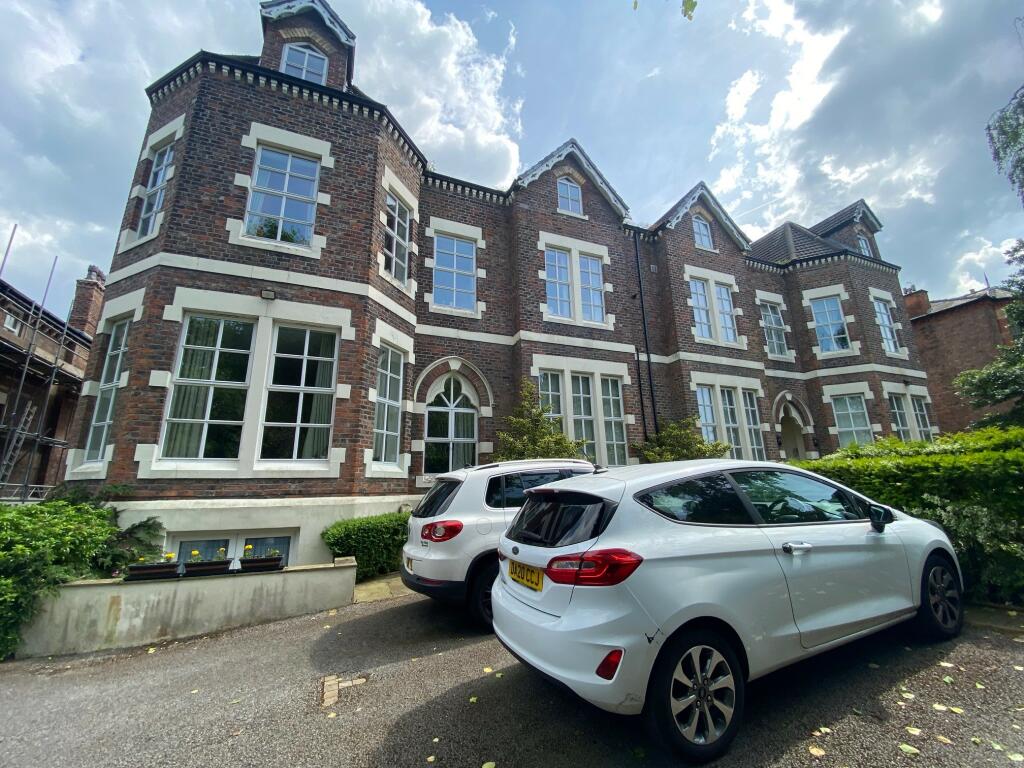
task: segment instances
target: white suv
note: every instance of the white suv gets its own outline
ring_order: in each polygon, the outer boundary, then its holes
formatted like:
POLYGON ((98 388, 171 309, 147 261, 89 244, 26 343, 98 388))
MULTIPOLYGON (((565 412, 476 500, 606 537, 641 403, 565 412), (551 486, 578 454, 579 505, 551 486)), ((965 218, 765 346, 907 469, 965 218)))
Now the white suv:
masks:
POLYGON ((950 639, 959 633, 963 620, 961 574, 951 543, 940 526, 882 506, 825 478, 786 465, 725 460, 706 460, 609 469, 535 489, 499 543, 500 575, 491 592, 495 635, 514 655, 601 708, 624 714, 646 712, 657 732, 687 759, 702 763, 723 753, 735 735, 742 716, 746 683, 783 666, 910 618, 930 639, 950 639))
POLYGON ((436 599, 465 602, 473 615, 488 626, 491 621, 490 591, 498 572, 496 551, 498 540, 524 503, 526 490, 577 475, 593 473, 595 467, 587 461, 568 459, 510 461, 465 468, 440 475, 412 513, 409 522, 407 542, 404 546, 401 573, 403 582, 411 589, 436 599))

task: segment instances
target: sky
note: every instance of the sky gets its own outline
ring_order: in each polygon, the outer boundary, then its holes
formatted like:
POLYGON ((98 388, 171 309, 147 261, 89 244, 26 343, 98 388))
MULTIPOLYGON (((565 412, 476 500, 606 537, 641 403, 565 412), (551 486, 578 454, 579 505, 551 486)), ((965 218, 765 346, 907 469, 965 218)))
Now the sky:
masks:
MULTIPOLYGON (((699 180, 705 180, 745 232, 755 239, 787 219, 808 226, 862 196, 884 223, 878 238, 882 258, 903 266, 901 281, 928 289, 933 298, 957 295, 1007 276, 1002 252, 1024 233, 1024 208, 991 159, 983 126, 1024 81, 1024 48, 1013 26, 1019 3, 1000 0, 700 0, 694 20, 683 19, 676 0, 593 0, 331 0, 356 37, 355 83, 372 97, 387 104, 439 172, 502 188, 570 136, 577 138, 629 206, 635 223, 652 223, 699 180)), ((262 34, 256 0, 3 0, 4 22, 0 27, 0 249, 16 221, 19 227, 3 278, 39 300, 54 256, 58 271, 45 305, 63 317, 89 263, 108 270, 150 109, 143 88, 199 50, 258 55, 262 34)))

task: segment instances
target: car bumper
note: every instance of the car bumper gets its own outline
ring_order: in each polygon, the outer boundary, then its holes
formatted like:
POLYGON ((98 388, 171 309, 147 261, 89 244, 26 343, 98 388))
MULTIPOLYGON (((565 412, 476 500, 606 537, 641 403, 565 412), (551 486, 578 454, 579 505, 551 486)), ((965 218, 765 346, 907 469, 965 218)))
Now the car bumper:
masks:
POLYGON ((499 577, 492 592, 492 605, 495 633, 499 641, 518 659, 601 709, 621 714, 639 714, 643 708, 648 678, 656 652, 647 638, 654 638, 657 631, 639 608, 627 600, 597 606, 598 595, 572 595, 573 609, 561 617, 552 616, 526 605, 508 592, 499 577), (605 680, 596 676, 596 669, 608 652, 617 648, 624 650, 623 658, 612 680, 605 680), (586 606, 592 596, 595 606, 586 606))
POLYGON ((402 582, 408 588, 414 591, 436 599, 448 601, 461 601, 465 599, 468 585, 463 581, 446 581, 431 579, 413 574, 408 571, 403 563, 400 569, 402 582))

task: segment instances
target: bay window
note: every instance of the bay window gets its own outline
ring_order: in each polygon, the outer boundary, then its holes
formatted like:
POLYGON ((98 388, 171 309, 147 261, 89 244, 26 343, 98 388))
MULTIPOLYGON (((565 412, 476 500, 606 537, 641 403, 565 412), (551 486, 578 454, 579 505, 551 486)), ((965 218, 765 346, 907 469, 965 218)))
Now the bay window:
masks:
POLYGON ((112 328, 106 356, 101 374, 98 393, 86 447, 86 461, 99 461, 103 459, 110 428, 113 421, 114 405, 127 349, 127 335, 129 319, 118 321, 112 328))
POLYGON ((867 414, 865 398, 860 394, 850 394, 846 395, 833 395, 831 399, 840 447, 845 447, 852 444, 867 444, 873 442, 873 433, 867 414))
POLYGON ((594 417, 592 391, 592 380, 590 376, 573 374, 571 378, 573 407, 573 431, 574 439, 583 441, 582 452, 592 463, 597 461, 594 417))
POLYGON ((600 378, 602 393, 602 409, 603 413, 606 463, 611 466, 621 466, 627 464, 625 420, 620 379, 605 376, 600 378))
POLYGON ((388 192, 386 198, 384 261, 384 270, 402 284, 406 282, 408 275, 408 259, 410 235, 410 212, 407 206, 392 193, 388 192))
POLYGON ((780 304, 761 300, 760 306, 762 321, 767 348, 767 353, 774 356, 788 358, 789 352, 785 335, 785 324, 782 317, 780 304))
POLYGON ((927 401, 925 397, 919 396, 911 396, 911 401, 914 413, 919 439, 929 441, 933 440, 932 430, 927 409, 927 401))
POLYGON ((152 166, 148 177, 146 191, 138 231, 138 237, 145 237, 154 231, 156 214, 162 210, 164 201, 168 171, 172 167, 174 156, 174 149, 172 143, 157 151, 152 161, 152 166))
POLYGON ((840 298, 839 296, 828 296, 811 300, 812 311, 818 345, 822 353, 840 352, 849 350, 851 346, 840 298))
POLYGON ((245 220, 245 236, 301 246, 309 246, 312 240, 317 200, 319 165, 317 161, 276 149, 259 145, 245 220))
POLYGON ((433 304, 465 311, 474 311, 476 307, 476 276, 475 243, 468 240, 437 234, 434 239, 433 304))
POLYGON ((563 411, 561 385, 561 376, 558 372, 542 371, 539 375, 539 391, 540 405, 547 410, 546 417, 555 422, 561 430, 563 421, 563 411))
POLYGON ((691 376, 696 397, 698 423, 703 439, 709 442, 724 442, 730 446, 729 456, 735 459, 762 460, 766 458, 758 404, 759 386, 757 379, 732 376, 723 376, 694 372, 691 376))

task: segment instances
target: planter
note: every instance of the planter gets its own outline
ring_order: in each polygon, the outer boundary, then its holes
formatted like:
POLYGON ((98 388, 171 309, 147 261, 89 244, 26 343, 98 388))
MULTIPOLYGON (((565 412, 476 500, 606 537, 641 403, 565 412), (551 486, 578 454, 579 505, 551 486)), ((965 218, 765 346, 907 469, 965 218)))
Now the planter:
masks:
POLYGON ((179 562, 160 562, 157 563, 130 564, 127 568, 127 575, 124 577, 125 581, 177 578, 179 567, 179 562))
POLYGON ((244 558, 239 559, 241 572, 245 573, 275 571, 283 568, 283 556, 275 556, 244 558))
POLYGON ((232 561, 228 559, 218 560, 192 562, 186 562, 184 565, 184 577, 220 575, 225 575, 229 573, 229 569, 232 561))

